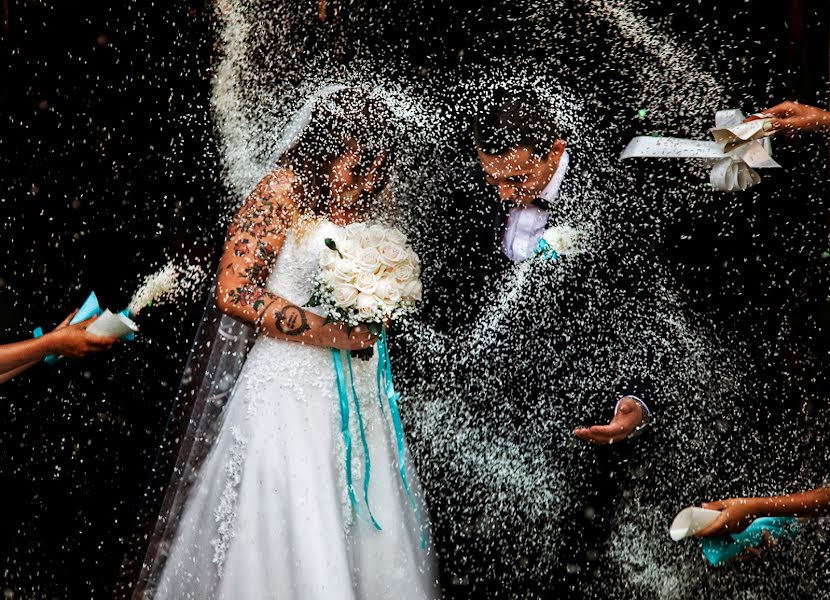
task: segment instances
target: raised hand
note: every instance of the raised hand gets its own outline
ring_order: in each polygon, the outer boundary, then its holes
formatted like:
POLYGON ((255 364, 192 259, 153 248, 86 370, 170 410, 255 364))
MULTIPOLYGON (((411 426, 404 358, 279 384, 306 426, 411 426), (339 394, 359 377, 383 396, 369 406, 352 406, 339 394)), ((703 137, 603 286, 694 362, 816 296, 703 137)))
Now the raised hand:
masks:
POLYGON ((643 421, 644 413, 642 405, 631 397, 625 397, 620 401, 618 410, 609 424, 605 425, 595 425, 591 427, 574 429, 573 435, 584 441, 602 445, 622 441, 632 434, 643 421))
MULTIPOLYGON (((826 111, 814 106, 787 101, 765 110, 762 114, 771 116, 771 126, 773 130, 788 134, 796 134, 802 132, 830 132, 830 112, 826 111)), ((748 117, 747 121, 758 119, 763 117, 748 117)))

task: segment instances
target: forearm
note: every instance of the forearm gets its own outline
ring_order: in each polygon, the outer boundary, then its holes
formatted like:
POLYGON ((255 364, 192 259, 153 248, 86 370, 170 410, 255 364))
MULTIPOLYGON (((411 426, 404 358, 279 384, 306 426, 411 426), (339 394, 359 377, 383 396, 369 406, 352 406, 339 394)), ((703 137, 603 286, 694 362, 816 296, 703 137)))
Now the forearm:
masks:
POLYGON ((47 355, 55 352, 54 338, 51 333, 41 337, 5 345, 0 345, 0 373, 6 373, 28 364, 36 362, 47 355))
POLYGON ((756 506, 754 512, 755 516, 782 516, 815 517, 830 514, 830 487, 824 487, 800 493, 772 497, 752 499, 756 506))
POLYGON ((221 281, 217 288, 217 302, 223 312, 254 327, 260 332, 272 338, 315 345, 328 345, 322 333, 324 329, 322 317, 309 312, 287 300, 249 282, 235 282, 240 285, 223 286, 221 281))
POLYGON ((40 361, 36 360, 8 371, 4 372, 0 372, 0 384, 4 383, 9 380, 21 373, 27 370, 38 363, 40 361))

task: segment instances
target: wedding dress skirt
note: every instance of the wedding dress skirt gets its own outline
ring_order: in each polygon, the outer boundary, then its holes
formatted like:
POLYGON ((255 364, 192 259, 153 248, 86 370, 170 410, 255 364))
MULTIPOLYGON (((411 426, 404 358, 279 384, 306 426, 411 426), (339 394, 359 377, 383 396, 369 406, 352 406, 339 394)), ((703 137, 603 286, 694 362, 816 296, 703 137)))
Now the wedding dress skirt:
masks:
MULTIPOLYGON (((345 455, 332 350, 263 337, 255 343, 223 414, 221 428, 192 488, 153 595, 157 600, 240 600, 293 599, 297 600, 418 599, 439 597, 432 547, 422 548, 422 534, 428 534, 428 511, 420 502, 420 489, 412 461, 407 457, 406 468, 413 497, 419 504, 420 523, 402 484, 388 408, 380 405, 376 381, 377 351, 371 361, 353 360, 354 375, 371 463, 368 503, 381 531, 368 520, 363 491, 363 445, 353 409, 351 417, 352 470, 359 515, 349 501, 345 473, 345 455)), ((302 307, 308 299, 324 238, 330 236, 335 225, 324 223, 298 241, 290 233, 267 284, 271 291, 302 307)), ((345 364, 346 352, 337 355, 345 364)))

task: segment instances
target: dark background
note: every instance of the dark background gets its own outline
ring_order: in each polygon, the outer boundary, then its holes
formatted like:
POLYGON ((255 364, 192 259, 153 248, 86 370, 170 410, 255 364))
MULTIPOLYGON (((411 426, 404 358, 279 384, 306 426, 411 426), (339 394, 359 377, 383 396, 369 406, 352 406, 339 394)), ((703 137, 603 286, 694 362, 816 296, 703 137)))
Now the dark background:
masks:
MULTIPOLYGON (((209 3, 88 1, 83 3, 2 0, 0 107, 0 342, 28 337, 35 326, 51 327, 94 290, 105 307, 122 308, 139 278, 162 263, 165 250, 213 259, 224 232, 216 224, 228 206, 209 105, 210 84, 216 44, 209 3)), ((14 598, 113 598, 120 565, 134 533, 134 519, 201 309, 199 301, 155 309, 142 316, 142 336, 107 356, 37 367, 0 388, 0 589, 14 598)), ((772 367, 757 376, 769 379, 770 398, 747 399, 809 411, 821 408, 827 387, 820 364, 827 351, 826 263, 821 253, 827 250, 827 144, 823 139, 805 138, 777 144, 786 172, 775 174, 751 192, 681 207, 670 218, 660 247, 693 304, 755 345, 761 362, 772 367)), ((719 54, 734 78, 731 101, 749 111, 787 98, 827 105, 828 7, 823 0, 721 2, 702 0, 682 6, 665 0, 644 3, 644 10, 677 35, 705 40, 716 31, 728 31, 734 41, 719 54)), ((450 3, 433 2, 404 10, 386 9, 393 17, 360 44, 381 47, 393 43, 408 70, 450 67, 463 47, 474 61, 484 38, 515 27, 508 7, 486 2, 469 13, 450 3)), ((316 27, 307 44, 330 46, 334 62, 349 62, 362 2, 329 3, 330 20, 316 27)), ((467 597, 463 586, 451 591, 454 597, 467 597)))

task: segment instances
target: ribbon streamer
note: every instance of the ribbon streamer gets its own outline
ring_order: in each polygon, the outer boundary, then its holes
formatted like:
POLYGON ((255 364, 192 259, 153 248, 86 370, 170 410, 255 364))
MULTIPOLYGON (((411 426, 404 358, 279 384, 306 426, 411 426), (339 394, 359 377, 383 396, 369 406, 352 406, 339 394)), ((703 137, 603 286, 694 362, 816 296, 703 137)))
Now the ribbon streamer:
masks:
POLYGON ((357 394, 354 383, 354 378, 352 364, 351 352, 346 354, 353 397, 355 410, 364 452, 364 477, 363 481, 364 501, 370 519, 372 523, 377 530, 381 530, 380 526, 373 515, 370 506, 368 497, 371 468, 370 454, 365 434, 365 430, 357 394))
POLYGON ((342 363, 341 353, 339 349, 332 348, 337 387, 338 391, 341 420, 341 432, 344 438, 345 454, 345 469, 347 489, 350 502, 357 514, 360 515, 359 506, 357 502, 352 477, 351 460, 352 450, 351 437, 349 427, 349 401, 345 375, 342 363))
POLYGON ((710 181, 714 190, 731 192, 745 190, 759 183, 761 179, 755 168, 782 168, 771 156, 772 150, 769 136, 771 132, 765 126, 768 121, 763 118, 744 123, 744 115, 739 109, 717 111, 715 118, 715 127, 709 130, 716 141, 691 140, 683 138, 639 136, 632 139, 620 155, 621 160, 629 158, 674 158, 701 159, 711 165, 710 181))
POLYGON ((415 514, 421 534, 421 548, 426 549, 426 534, 421 517, 419 508, 412 495, 408 481, 406 469, 405 446, 405 440, 398 406, 399 394, 395 391, 392 379, 391 365, 386 334, 386 328, 384 325, 378 344, 379 353, 378 366, 388 403, 395 433, 400 476, 407 496, 415 514))
MULTIPOLYGON (((421 548, 426 549, 426 534, 419 508, 412 495, 406 469, 406 450, 404 434, 398 407, 399 394, 395 391, 392 379, 391 367, 385 326, 377 343, 379 352, 377 372, 378 399, 382 414, 386 416, 383 407, 382 394, 386 395, 395 435, 400 477, 406 494, 415 514, 421 535, 421 548)), ((349 394, 341 351, 332 348, 341 419, 341 431, 344 440, 346 481, 349 500, 356 513, 361 516, 354 488, 351 465, 352 453, 352 444, 349 426, 350 417, 349 394)), ((348 367, 354 406, 364 451, 364 476, 363 483, 364 499, 369 519, 376 529, 382 530, 372 513, 368 497, 371 464, 370 455, 354 380, 351 357, 348 352, 346 358, 348 367)))

